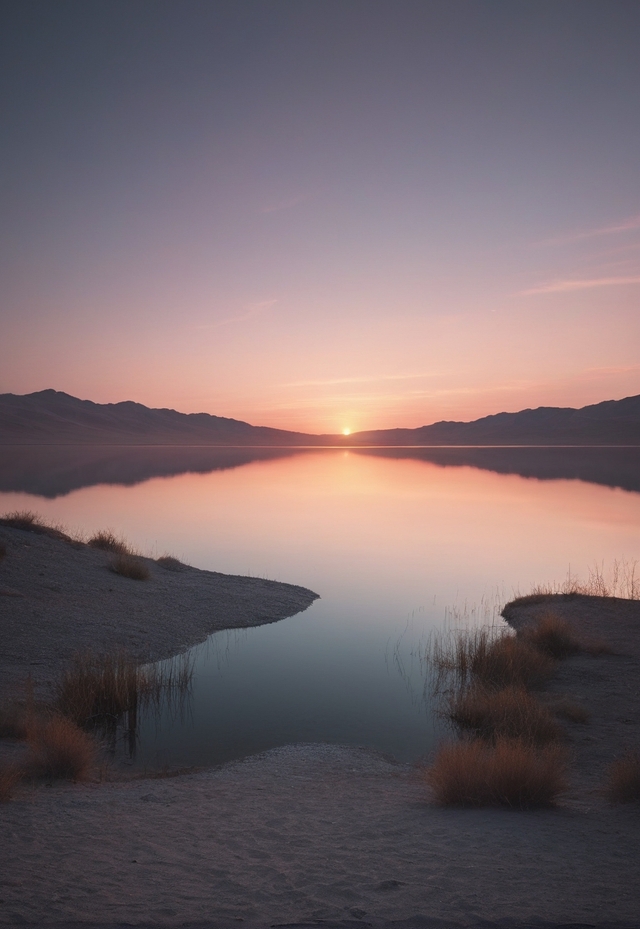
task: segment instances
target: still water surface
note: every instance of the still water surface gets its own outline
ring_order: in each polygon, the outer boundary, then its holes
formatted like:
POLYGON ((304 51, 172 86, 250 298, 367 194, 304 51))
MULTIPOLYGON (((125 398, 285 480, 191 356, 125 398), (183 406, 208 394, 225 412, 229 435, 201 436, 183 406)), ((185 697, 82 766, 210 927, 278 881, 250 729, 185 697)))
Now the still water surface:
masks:
MULTIPOLYGON (((110 460, 101 484, 82 477, 79 464, 69 488, 45 495, 18 489, 0 491, 0 511, 29 508, 76 531, 113 528, 150 556, 168 552, 200 568, 288 581, 313 589, 321 597, 306 612, 269 626, 214 635, 192 651, 195 669, 192 697, 184 706, 142 720, 134 763, 142 767, 217 763, 290 742, 325 741, 367 746, 409 761, 428 754, 438 733, 419 657, 431 630, 440 629, 453 609, 472 621, 491 619, 493 608, 535 584, 562 581, 570 570, 584 576, 589 566, 640 557, 640 493, 562 476, 543 480, 456 462, 445 462, 394 451, 314 450, 222 460, 213 471, 202 461, 193 474, 171 466, 168 477, 146 477, 145 467, 134 466, 135 482, 127 485, 116 475, 132 467, 131 451, 110 460)), ((629 450, 624 474, 634 473, 638 450, 629 450)), ((157 472, 164 450, 144 450, 157 472)), ((572 474, 574 469, 553 467, 543 473, 572 474)), ((3 486, 21 487, 14 477, 3 486)))

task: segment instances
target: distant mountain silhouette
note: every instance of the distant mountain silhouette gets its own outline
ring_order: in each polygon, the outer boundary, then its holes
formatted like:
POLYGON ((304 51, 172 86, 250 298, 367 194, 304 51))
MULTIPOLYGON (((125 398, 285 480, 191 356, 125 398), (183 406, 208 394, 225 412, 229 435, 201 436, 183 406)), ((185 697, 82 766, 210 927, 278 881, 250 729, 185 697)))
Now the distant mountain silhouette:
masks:
POLYGON ((363 432, 356 434, 357 444, 384 445, 460 446, 591 445, 640 445, 640 395, 619 400, 607 401, 577 409, 569 408, 543 407, 512 413, 499 413, 466 423, 444 421, 414 429, 400 429, 363 432))
POLYGON ((165 445, 237 445, 280 446, 307 444, 306 439, 316 440, 311 444, 318 444, 318 438, 266 427, 255 427, 245 422, 204 413, 186 414, 167 409, 155 409, 130 401, 113 404, 99 404, 53 390, 45 390, 27 395, 0 394, 0 444, 165 445))
POLYGON ((51 389, 24 395, 0 394, 0 445, 173 445, 281 447, 304 446, 519 446, 640 445, 640 396, 608 401, 578 409, 547 407, 488 416, 468 423, 444 421, 414 429, 396 429, 361 432, 346 437, 341 435, 313 435, 250 425, 244 422, 203 413, 186 414, 167 409, 154 409, 130 401, 113 404, 98 404, 51 389))

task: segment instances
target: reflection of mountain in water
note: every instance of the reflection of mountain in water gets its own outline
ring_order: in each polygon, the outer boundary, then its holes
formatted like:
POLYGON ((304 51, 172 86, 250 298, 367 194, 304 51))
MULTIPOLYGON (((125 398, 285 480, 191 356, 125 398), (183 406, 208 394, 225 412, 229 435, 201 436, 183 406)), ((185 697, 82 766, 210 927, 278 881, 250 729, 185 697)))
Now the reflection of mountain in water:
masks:
POLYGON ((545 480, 572 479, 633 491, 640 492, 640 449, 617 447, 538 447, 470 447, 427 448, 423 447, 389 448, 372 448, 362 452, 369 455, 425 461, 444 467, 469 466, 502 474, 516 474, 524 477, 545 480))
POLYGON ((294 455, 295 451, 284 448, 233 448, 161 446, 124 447, 110 446, 21 446, 5 447, 0 450, 0 492, 24 492, 48 498, 54 498, 84 487, 102 484, 134 485, 156 477, 168 477, 186 473, 206 473, 234 468, 256 461, 272 460, 294 455))
MULTIPOLYGON (((16 446, 2 448, 0 455, 0 492, 24 492, 52 499, 83 487, 101 484, 133 485, 156 477, 167 477, 187 473, 206 473, 240 467, 254 462, 267 461, 304 454, 334 454, 331 450, 320 450, 255 447, 230 448, 170 446, 122 447, 95 446, 16 446)), ((640 492, 640 450, 636 448, 480 447, 470 448, 381 447, 351 449, 354 454, 422 461, 445 467, 469 466, 502 474, 514 474, 543 480, 572 479, 640 492)))

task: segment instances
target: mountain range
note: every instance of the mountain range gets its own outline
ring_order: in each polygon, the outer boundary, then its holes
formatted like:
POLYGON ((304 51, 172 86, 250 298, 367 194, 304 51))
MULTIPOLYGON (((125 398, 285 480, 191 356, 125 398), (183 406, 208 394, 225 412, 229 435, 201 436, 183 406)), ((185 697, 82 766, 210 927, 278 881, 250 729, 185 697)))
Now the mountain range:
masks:
POLYGON ((611 400, 580 408, 541 407, 513 413, 502 412, 469 422, 443 421, 413 429, 391 429, 360 432, 349 435, 316 435, 257 426, 241 421, 203 413, 187 414, 168 409, 155 409, 130 401, 111 404, 99 404, 50 389, 24 395, 0 394, 0 445, 127 445, 295 447, 300 446, 425 446, 640 446, 640 395, 617 400, 611 400))

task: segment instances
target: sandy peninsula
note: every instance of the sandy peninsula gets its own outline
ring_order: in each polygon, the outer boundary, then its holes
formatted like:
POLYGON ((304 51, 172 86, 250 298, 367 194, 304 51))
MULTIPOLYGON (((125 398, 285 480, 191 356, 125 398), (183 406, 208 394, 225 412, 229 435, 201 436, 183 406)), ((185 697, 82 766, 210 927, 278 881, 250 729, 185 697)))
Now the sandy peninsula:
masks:
MULTIPOLYGON (((356 926, 454 929, 458 927, 513 927, 590 926, 631 929, 640 926, 638 867, 640 856, 640 810, 636 804, 611 806, 601 789, 606 767, 617 754, 640 743, 640 602, 586 597, 552 597, 553 607, 586 634, 607 640, 611 654, 579 655, 564 662, 547 690, 547 700, 569 694, 591 713, 588 724, 566 723, 572 785, 556 810, 530 812, 440 809, 433 804, 420 767, 403 765, 369 751, 326 745, 292 745, 217 768, 168 779, 25 788, 0 809, 0 925, 31 927, 180 927, 356 926)), ((10 630, 10 650, 2 649, 2 672, 15 681, 27 666, 52 675, 68 644, 83 644, 72 637, 46 657, 65 627, 102 644, 126 644, 142 653, 162 656, 198 640, 214 628, 270 621, 304 608, 314 595, 299 588, 213 574, 202 588, 201 572, 157 578, 157 621, 148 629, 139 597, 153 595, 153 586, 119 583, 105 569, 103 555, 1 530, 9 545, 24 545, 30 576, 11 567, 11 553, 0 566, 0 584, 19 593, 2 597, 2 625, 10 630), (165 598, 173 583, 191 616, 174 629, 165 598), (63 564, 73 565, 73 584, 62 583, 63 564), (37 638, 49 623, 56 623, 44 645, 37 638), (73 597, 69 590, 90 577, 73 597), (53 551, 61 555, 51 572, 53 551)), ((509 608, 505 616, 515 627, 532 621, 548 602, 509 608)))
POLYGON ((0 619, 3 643, 0 652, 0 695, 13 692, 30 672, 35 683, 43 688, 57 677, 75 650, 108 651, 122 647, 141 661, 167 659, 205 640, 209 634, 224 629, 244 628, 274 622, 306 609, 319 595, 299 586, 257 578, 227 575, 178 564, 170 571, 148 557, 143 559, 151 577, 142 583, 109 571, 112 555, 83 544, 73 543, 53 533, 24 531, 0 525, 0 542, 7 548, 7 555, 0 563, 0 619))

